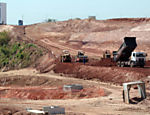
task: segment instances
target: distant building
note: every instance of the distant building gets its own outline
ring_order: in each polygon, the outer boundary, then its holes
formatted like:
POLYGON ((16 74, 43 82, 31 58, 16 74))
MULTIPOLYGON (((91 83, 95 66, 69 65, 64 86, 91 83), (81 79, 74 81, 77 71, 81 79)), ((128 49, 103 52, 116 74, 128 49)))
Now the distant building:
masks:
POLYGON ((7 14, 7 7, 6 9, 7 5, 6 3, 0 3, 0 24, 7 24, 7 18, 6 20, 7 16, 6 18, 7 14))
POLYGON ((96 16, 89 16, 88 19, 89 19, 92 20, 90 19, 96 20, 96 16))

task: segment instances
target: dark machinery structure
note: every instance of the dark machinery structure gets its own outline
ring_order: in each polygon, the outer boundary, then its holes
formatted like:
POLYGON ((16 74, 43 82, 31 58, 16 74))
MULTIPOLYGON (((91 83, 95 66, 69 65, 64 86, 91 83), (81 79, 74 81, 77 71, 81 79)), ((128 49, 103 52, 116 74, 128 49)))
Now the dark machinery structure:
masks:
POLYGON ((71 62, 72 60, 71 56, 69 52, 70 51, 64 50, 63 50, 60 61, 63 62, 71 62))
POLYGON ((83 51, 78 51, 77 57, 76 55, 75 58, 75 62, 88 62, 89 58, 88 60, 88 56, 85 56, 83 51))
POLYGON ((104 59, 109 58, 111 58, 111 55, 110 50, 107 50, 103 52, 103 57, 104 59))

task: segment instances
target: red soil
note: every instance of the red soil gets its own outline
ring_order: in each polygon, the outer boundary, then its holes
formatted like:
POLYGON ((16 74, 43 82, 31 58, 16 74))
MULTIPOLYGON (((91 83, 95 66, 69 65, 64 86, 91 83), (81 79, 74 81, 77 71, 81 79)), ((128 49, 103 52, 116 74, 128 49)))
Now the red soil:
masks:
POLYGON ((52 88, 46 87, 30 87, 20 88, 22 87, 15 88, 5 87, 1 87, 0 90, 0 98, 8 98, 25 99, 37 100, 54 99, 70 99, 77 98, 75 99, 91 98, 103 96, 105 96, 105 93, 103 89, 94 87, 90 88, 84 88, 83 90, 76 92, 78 91, 74 92, 64 92, 62 88, 63 87, 50 87, 52 88))
POLYGON ((145 67, 146 68, 137 68, 123 67, 125 68, 117 67, 116 68, 115 63, 111 62, 110 61, 112 60, 107 60, 103 61, 99 61, 91 63, 86 63, 85 65, 81 63, 58 63, 54 69, 54 72, 59 73, 67 74, 67 76, 72 77, 74 77, 84 79, 89 79, 87 80, 93 79, 97 79, 103 82, 108 82, 116 84, 120 84, 120 85, 125 82, 127 82, 141 80, 147 77, 148 76, 150 76, 150 64, 148 61, 147 63, 145 67))
POLYGON ((116 63, 112 60, 114 59, 109 58, 105 58, 107 59, 103 58, 99 61, 94 61, 90 62, 90 64, 88 65, 95 66, 108 67, 116 66, 116 63))

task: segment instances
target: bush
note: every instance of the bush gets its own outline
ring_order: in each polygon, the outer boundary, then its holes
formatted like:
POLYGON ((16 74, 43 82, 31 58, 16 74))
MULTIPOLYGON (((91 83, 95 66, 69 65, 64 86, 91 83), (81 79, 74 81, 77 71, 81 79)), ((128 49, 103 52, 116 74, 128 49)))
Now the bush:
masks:
POLYGON ((0 32, 0 46, 7 45, 11 39, 10 40, 10 36, 8 32, 4 31, 2 32, 0 32))
POLYGON ((36 61, 36 59, 42 55, 42 51, 34 44, 30 43, 9 43, 10 39, 11 41, 11 36, 10 38, 9 33, 4 31, 5 32, 0 32, 0 69, 6 66, 7 67, 10 69, 13 69, 18 68, 16 69, 27 67, 31 65, 32 63, 36 61))
POLYGON ((30 44, 26 44, 26 48, 28 48, 32 47, 36 48, 38 47, 34 44, 28 43, 30 44))
POLYGON ((16 43, 12 45, 11 50, 11 54, 13 54, 11 55, 16 54, 17 51, 20 47, 20 43, 16 43))

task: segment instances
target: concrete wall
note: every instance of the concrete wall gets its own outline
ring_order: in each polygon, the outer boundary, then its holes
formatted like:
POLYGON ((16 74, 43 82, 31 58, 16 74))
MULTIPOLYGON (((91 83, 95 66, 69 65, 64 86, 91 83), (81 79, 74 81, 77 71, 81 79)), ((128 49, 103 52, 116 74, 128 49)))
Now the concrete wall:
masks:
POLYGON ((7 24, 7 7, 6 9, 7 5, 6 3, 0 3, 0 24, 7 24))

